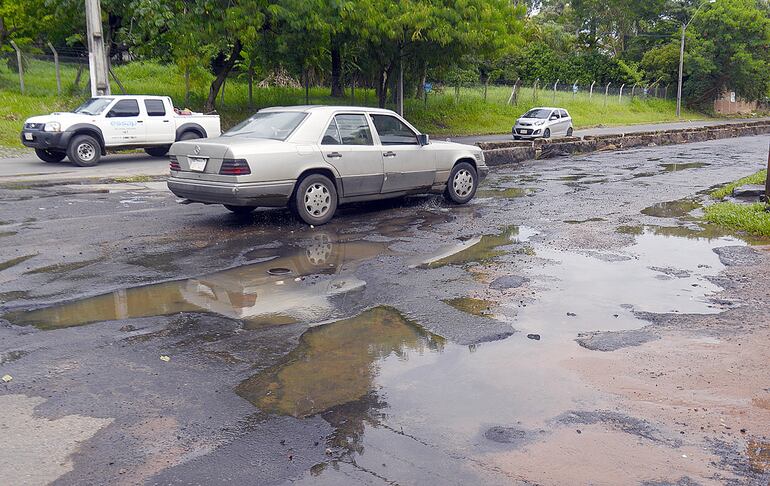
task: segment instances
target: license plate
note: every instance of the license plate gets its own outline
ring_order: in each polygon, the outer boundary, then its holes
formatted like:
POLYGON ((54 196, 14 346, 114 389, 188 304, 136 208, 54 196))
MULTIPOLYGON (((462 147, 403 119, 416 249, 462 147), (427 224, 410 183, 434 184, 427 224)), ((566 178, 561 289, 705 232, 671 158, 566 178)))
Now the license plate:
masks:
POLYGON ((32 141, 33 139, 33 135, 30 133, 25 133, 24 136, 25 140, 32 141))
POLYGON ((189 165, 191 171, 202 172, 204 171, 207 163, 208 159, 204 158, 188 157, 189 165))
POLYGON ((530 134, 530 130, 528 129, 521 129, 519 130, 520 134, 528 135, 530 134))

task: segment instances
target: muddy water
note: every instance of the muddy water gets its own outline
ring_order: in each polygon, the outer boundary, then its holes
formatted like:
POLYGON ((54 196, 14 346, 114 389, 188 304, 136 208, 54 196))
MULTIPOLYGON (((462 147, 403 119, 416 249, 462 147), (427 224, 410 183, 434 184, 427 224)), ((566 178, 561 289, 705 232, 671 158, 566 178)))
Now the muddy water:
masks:
MULTIPOLYGON (((528 471, 527 479, 548 478, 550 483, 569 481, 569 471, 539 473, 522 447, 551 450, 559 443, 571 443, 575 427, 562 418, 570 411, 612 409, 614 398, 595 391, 565 365, 570 359, 591 356, 593 352, 579 347, 573 339, 582 331, 638 329, 648 323, 637 318, 634 311, 712 313, 720 311, 707 297, 719 289, 707 279, 723 268, 713 248, 744 243, 734 238, 701 239, 669 237, 642 230, 632 245, 617 251, 585 253, 564 252, 536 245, 536 253, 547 260, 545 265, 527 273, 538 298, 525 307, 503 297, 500 305, 516 312, 513 325, 519 332, 509 339, 467 347, 445 342, 389 308, 376 308, 354 317, 305 332, 298 348, 275 366, 255 375, 238 385, 237 392, 263 411, 300 417, 319 414, 338 430, 328 443, 336 449, 328 464, 320 464, 298 481, 302 484, 337 484, 379 476, 395 483, 509 484, 518 478, 519 466, 528 471), (542 337, 536 341, 525 337, 533 332, 542 337), (412 464, 404 457, 420 458, 412 464)), ((688 448, 680 449, 676 433, 617 413, 606 420, 599 417, 579 426, 587 431, 583 441, 616 444, 604 455, 583 457, 576 442, 574 456, 586 471, 611 470, 623 477, 615 465, 618 458, 631 453, 637 463, 659 469, 661 477, 679 472, 666 466, 666 457, 698 453, 688 448)), ((476 312, 485 300, 456 298, 450 304, 476 312)), ((764 467, 765 445, 757 443, 749 452, 758 467, 764 467)), ((509 229, 497 236, 497 244, 484 247, 497 251, 513 234, 509 229)), ((688 473, 703 476, 706 471, 694 469, 688 473)), ((445 264, 462 265, 466 257, 445 264)))
POLYGON ((330 299, 364 287, 365 282, 355 277, 352 272, 360 262, 375 256, 388 253, 387 246, 381 243, 358 241, 337 241, 333 234, 319 233, 310 238, 293 245, 267 251, 262 257, 264 261, 189 279, 130 288, 50 307, 29 311, 16 311, 5 314, 4 318, 17 325, 30 325, 47 330, 83 325, 96 322, 174 314, 182 312, 207 312, 245 321, 247 327, 253 328, 263 325, 277 325, 303 321, 313 322, 333 317, 337 309, 330 299))
POLYGON ((485 263, 506 253, 503 247, 517 243, 525 242, 538 232, 526 227, 510 226, 505 228, 498 234, 476 237, 440 250, 433 255, 420 261, 419 268, 437 268, 449 265, 460 265, 473 262, 478 263, 485 263))
POLYGON ((684 200, 671 201, 659 203, 642 210, 642 214, 649 216, 664 218, 679 218, 689 215, 687 214, 702 206, 697 201, 690 199, 682 199, 684 200))

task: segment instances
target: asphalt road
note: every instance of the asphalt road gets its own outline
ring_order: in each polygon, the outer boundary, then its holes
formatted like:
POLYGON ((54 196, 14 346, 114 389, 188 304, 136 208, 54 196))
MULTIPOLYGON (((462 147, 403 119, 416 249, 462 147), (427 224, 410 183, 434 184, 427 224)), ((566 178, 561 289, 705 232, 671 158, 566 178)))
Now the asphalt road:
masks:
POLYGON ((0 476, 6 484, 307 484, 312 485, 763 484, 770 481, 768 364, 770 360, 770 259, 767 251, 748 247, 743 239, 698 223, 698 208, 708 188, 755 172, 766 164, 767 137, 750 137, 535 161, 494 169, 472 203, 458 208, 434 196, 346 206, 330 224, 312 229, 297 222, 286 209, 262 210, 241 218, 217 206, 181 205, 159 184, 0 186, 0 379, 0 476))
MULTIPOLYGON (((580 129, 574 130, 574 136, 579 137, 591 135, 602 135, 622 133, 628 133, 699 127, 704 126, 716 126, 725 124, 764 120, 769 120, 770 118, 752 118, 748 119, 736 119, 697 121, 691 121, 660 123, 607 127, 599 127, 580 129)), ((508 141, 512 139, 511 133, 506 134, 451 137, 451 141, 473 144, 477 142, 508 141)))
MULTIPOLYGON (((96 178, 119 178, 144 175, 149 176, 162 176, 168 173, 168 159, 153 158, 142 153, 132 153, 130 154, 112 154, 104 157, 98 166, 89 168, 81 168, 69 163, 66 159, 62 163, 51 164, 40 161, 34 155, 0 158, 0 182, 8 182, 22 180, 44 182, 55 180, 72 180, 96 178)), ((575 131, 576 136, 622 133, 704 126, 711 126, 744 121, 757 121, 761 118, 705 121, 691 121, 675 123, 648 124, 584 129, 575 131)), ((472 144, 482 141, 506 141, 511 139, 510 135, 485 135, 461 137, 451 137, 452 141, 472 144)))

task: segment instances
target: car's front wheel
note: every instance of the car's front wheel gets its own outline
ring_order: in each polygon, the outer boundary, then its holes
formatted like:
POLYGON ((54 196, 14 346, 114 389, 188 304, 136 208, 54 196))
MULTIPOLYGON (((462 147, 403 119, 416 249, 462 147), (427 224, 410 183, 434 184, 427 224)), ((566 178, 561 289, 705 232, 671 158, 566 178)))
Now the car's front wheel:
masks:
POLYGON ((301 220, 310 225, 321 225, 327 223, 334 215, 338 203, 336 189, 333 182, 327 177, 321 174, 310 174, 301 180, 294 194, 292 203, 292 207, 296 214, 301 220))
POLYGON ((66 156, 66 152, 62 151, 57 151, 45 149, 35 149, 36 156, 41 160, 48 163, 57 163, 62 161, 66 156))
POLYGON ((462 162, 454 166, 450 174, 445 195, 446 199, 457 204, 464 204, 471 200, 474 196, 478 185, 477 171, 470 163, 462 162))
POLYGON ((67 155, 71 162, 82 167, 88 167, 97 165, 101 156, 101 148, 99 142, 93 137, 89 135, 78 135, 71 140, 67 151, 67 155))
POLYGON ((567 137, 572 137, 573 135, 573 128, 571 127, 569 127, 567 131, 567 137))
POLYGON ((551 132, 549 128, 546 128, 544 132, 543 133, 543 138, 547 139, 551 137, 551 132))
POLYGON ((256 206, 239 206, 224 204, 223 206, 228 210, 238 215, 245 215, 250 213, 256 209, 256 206))

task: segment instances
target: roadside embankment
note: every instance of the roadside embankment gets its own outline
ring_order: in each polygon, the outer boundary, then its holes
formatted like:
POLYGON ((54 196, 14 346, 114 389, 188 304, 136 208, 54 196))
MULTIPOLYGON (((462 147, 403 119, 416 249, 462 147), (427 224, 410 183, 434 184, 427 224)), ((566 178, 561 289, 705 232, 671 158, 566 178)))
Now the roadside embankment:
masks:
POLYGON ((755 122, 749 122, 693 128, 615 134, 551 139, 538 139, 531 141, 481 142, 476 143, 484 152, 487 164, 493 166, 519 163, 526 160, 551 158, 560 156, 587 153, 596 151, 623 150, 638 147, 679 144, 766 134, 770 133, 770 121, 764 120, 755 122))

